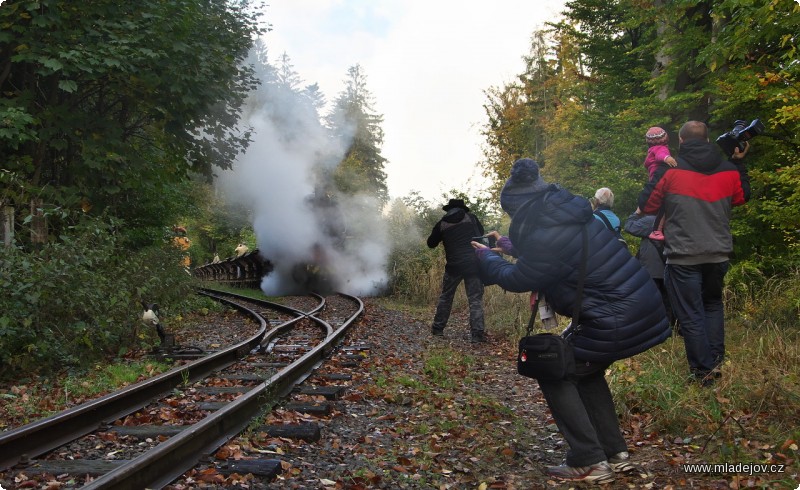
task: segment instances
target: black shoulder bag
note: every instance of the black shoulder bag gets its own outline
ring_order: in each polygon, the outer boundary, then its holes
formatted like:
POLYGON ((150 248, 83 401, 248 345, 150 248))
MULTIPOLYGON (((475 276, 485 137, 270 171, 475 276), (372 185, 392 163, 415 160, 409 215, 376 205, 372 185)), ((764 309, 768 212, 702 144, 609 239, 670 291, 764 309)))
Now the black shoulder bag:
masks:
POLYGON ((517 366, 519 375, 546 381, 562 380, 575 373, 575 362, 573 350, 570 340, 571 336, 580 332, 579 318, 586 272, 588 256, 588 237, 586 227, 582 226, 582 252, 581 263, 577 287, 577 295, 570 328, 562 335, 543 333, 531 335, 533 328, 538 307, 539 299, 536 300, 526 332, 525 336, 520 339, 517 366))

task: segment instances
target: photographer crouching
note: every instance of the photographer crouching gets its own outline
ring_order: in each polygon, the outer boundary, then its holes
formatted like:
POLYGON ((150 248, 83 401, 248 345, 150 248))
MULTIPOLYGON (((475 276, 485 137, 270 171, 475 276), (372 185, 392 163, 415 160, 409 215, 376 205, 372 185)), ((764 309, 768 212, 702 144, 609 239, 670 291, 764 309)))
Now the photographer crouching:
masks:
POLYGON ((515 162, 500 197, 502 207, 512 218, 509 235, 498 241, 500 248, 514 253, 519 260, 512 264, 483 244, 471 242, 479 259, 482 281, 513 292, 535 291, 544 294, 556 313, 571 317, 579 311, 579 324, 570 326, 569 340, 575 353, 575 373, 554 381, 538 381, 559 430, 569 444, 565 464, 546 468, 547 475, 560 480, 605 483, 615 480, 615 473, 633 470, 626 444, 621 432, 611 393, 605 378, 605 371, 614 361, 638 354, 666 340, 671 332, 659 293, 647 272, 602 223, 594 218, 590 202, 540 178, 538 164, 530 159, 520 159, 515 162))

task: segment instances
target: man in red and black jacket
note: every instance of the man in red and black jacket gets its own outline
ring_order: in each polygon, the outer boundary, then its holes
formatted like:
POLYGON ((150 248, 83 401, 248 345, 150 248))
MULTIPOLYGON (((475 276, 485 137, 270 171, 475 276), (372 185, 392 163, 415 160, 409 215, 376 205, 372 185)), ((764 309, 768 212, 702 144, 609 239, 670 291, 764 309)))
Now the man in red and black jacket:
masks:
POLYGON ((720 374, 719 369, 724 357, 724 311, 722 298, 723 282, 729 267, 729 259, 734 247, 730 226, 732 207, 744 204, 750 197, 749 179, 745 165, 741 161, 749 148, 734 153, 731 161, 726 160, 716 146, 708 140, 708 127, 703 122, 689 121, 682 126, 679 133, 678 167, 660 169, 639 196, 639 207, 646 214, 656 214, 661 208, 665 216, 664 228, 666 264, 665 283, 671 304, 681 327, 691 376, 705 386, 711 385, 720 374))

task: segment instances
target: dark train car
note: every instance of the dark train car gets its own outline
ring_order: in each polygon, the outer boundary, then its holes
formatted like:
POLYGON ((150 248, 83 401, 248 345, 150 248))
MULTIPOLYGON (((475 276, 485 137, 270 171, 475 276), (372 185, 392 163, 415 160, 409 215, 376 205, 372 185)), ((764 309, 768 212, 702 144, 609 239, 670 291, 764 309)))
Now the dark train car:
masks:
POLYGON ((258 249, 244 253, 237 257, 230 257, 217 263, 209 263, 192 270, 193 276, 201 280, 226 284, 236 287, 251 288, 259 288, 263 277, 273 270, 272 264, 261 256, 258 249))

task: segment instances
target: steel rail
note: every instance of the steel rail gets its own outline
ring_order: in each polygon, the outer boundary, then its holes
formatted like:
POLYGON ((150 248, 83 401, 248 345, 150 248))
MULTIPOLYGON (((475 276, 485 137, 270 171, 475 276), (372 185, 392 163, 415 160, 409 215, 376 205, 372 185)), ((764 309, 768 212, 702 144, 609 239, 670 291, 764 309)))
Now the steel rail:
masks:
MULTIPOLYGON (((288 306, 257 298, 253 298, 237 294, 208 287, 200 287, 197 292, 213 297, 231 297, 248 301, 267 306, 272 309, 278 309, 286 313, 295 314, 299 316, 305 316, 312 315, 319 312, 324 309, 326 305, 326 301, 324 297, 316 293, 311 292, 306 295, 316 298, 320 303, 310 311, 306 312, 288 306)), ((358 299, 354 297, 350 297, 354 300, 358 299)))
MULTIPOLYGON (((98 429, 107 423, 132 413, 186 381, 194 382, 207 376, 211 373, 232 364, 258 346, 267 333, 267 322, 261 315, 239 304, 223 298, 219 299, 256 319, 260 324, 260 330, 247 340, 161 374, 48 417, 5 432, 0 433, 0 470, 8 468, 18 463, 24 458, 32 458, 38 456, 98 429)), ((298 317, 286 323, 299 321, 302 317, 298 317)))
POLYGON ((162 488, 193 467, 201 457, 211 453, 228 440, 245 429, 253 417, 277 404, 280 398, 289 393, 296 383, 304 379, 340 341, 354 321, 362 315, 364 308, 363 302, 358 298, 343 294, 341 295, 357 303, 358 309, 340 327, 334 328, 323 320, 311 315, 306 317, 326 328, 330 332, 324 341, 259 385, 232 401, 223 408, 155 447, 155 448, 109 472, 82 488, 89 490, 102 489, 129 490, 162 488))

